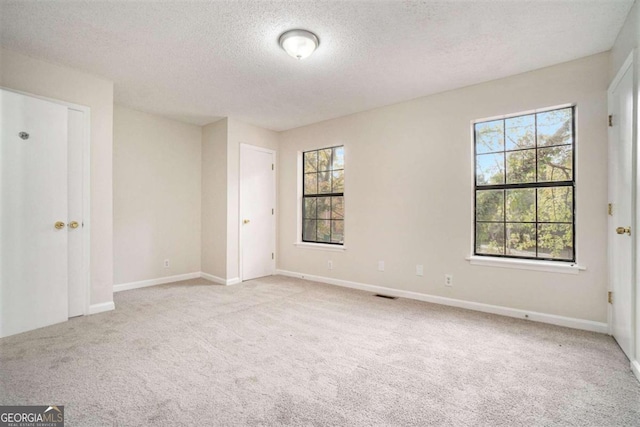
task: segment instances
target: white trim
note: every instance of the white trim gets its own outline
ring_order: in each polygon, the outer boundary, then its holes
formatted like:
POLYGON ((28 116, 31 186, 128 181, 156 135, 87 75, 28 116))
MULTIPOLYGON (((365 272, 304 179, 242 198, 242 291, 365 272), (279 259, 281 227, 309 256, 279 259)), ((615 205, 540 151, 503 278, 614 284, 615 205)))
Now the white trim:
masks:
POLYGON ((631 52, 627 57, 623 64, 619 69, 615 76, 611 82, 606 93, 610 94, 614 91, 628 69, 632 66, 633 62, 634 51, 631 52))
POLYGON ((113 286, 113 292, 117 292, 141 288, 163 284, 186 280, 202 277, 200 272, 192 272, 194 273, 189 273, 146 280, 119 284, 113 286))
POLYGON ((522 111, 515 113, 504 114, 495 116, 478 119, 473 119, 471 122, 473 127, 474 124, 490 121, 497 120, 508 119, 514 117, 539 113, 560 109, 572 107, 576 106, 576 103, 566 103, 553 106, 534 109, 522 111))
POLYGON ((630 362, 631 369, 632 371, 635 375, 639 382, 640 380, 640 363, 636 360, 630 362))
MULTIPOLYGON (((578 128, 579 108, 577 103, 573 102, 512 113, 499 115, 470 121, 470 152, 472 160, 471 165, 471 187, 474 191, 471 195, 470 215, 471 220, 469 233, 470 237, 469 244, 471 254, 475 254, 475 242, 476 218, 474 198, 476 185, 475 178, 476 174, 475 167, 475 124, 495 120, 502 120, 514 117, 573 107, 574 129, 574 135, 573 152, 575 169, 574 174, 574 182, 578 185, 579 170, 578 166, 579 148, 579 132, 578 128)), ((559 261, 530 260, 519 258, 509 258, 491 257, 492 260, 497 260, 501 262, 487 262, 483 260, 475 261, 486 257, 471 255, 465 259, 473 265, 477 265, 552 272, 574 274, 587 269, 575 263, 559 261), (541 267, 535 267, 533 263, 537 264, 541 267), (512 263, 507 261, 515 261, 512 263)), ((580 214, 576 214, 573 219, 574 231, 574 259, 579 259, 579 239, 578 234, 580 214)), ((577 201, 574 210, 579 211, 577 201)))
POLYGON ((238 277, 230 279, 224 279, 220 277, 209 274, 208 273, 200 272, 200 277, 205 279, 222 285, 229 286, 241 283, 241 279, 238 277))
POLYGON ((84 114, 86 122, 85 125, 85 146, 83 150, 83 188, 82 192, 83 196, 82 221, 83 239, 83 258, 82 262, 86 283, 86 291, 85 295, 86 303, 85 313, 90 313, 91 291, 91 271, 90 267, 91 245, 91 175, 90 171, 91 167, 91 110, 87 106, 84 114))
POLYGON ((296 247, 308 249, 328 251, 335 252, 342 252, 348 249, 343 245, 337 245, 317 243, 305 242, 295 242, 294 244, 296 247))
POLYGON ((428 302, 510 317, 518 318, 578 329, 602 333, 607 333, 609 327, 606 323, 523 310, 506 307, 431 295, 379 286, 343 280, 282 270, 277 270, 277 274, 325 283, 333 285, 388 295, 428 302))
POLYGON ((544 261, 494 257, 476 256, 470 256, 465 259, 473 265, 492 267, 529 270, 568 274, 577 274, 581 271, 585 271, 586 267, 577 264, 558 261, 544 261))
POLYGON ((90 219, 91 193, 91 176, 90 172, 91 162, 91 108, 86 106, 43 96, 11 88, 4 86, 0 86, 1 89, 58 104, 79 112, 83 113, 84 133, 82 176, 83 183, 82 186, 82 231, 83 235, 82 250, 82 271, 85 282, 85 302, 84 315, 91 314, 91 283, 90 254, 91 240, 90 235, 91 223, 90 219))
POLYGON ((115 310, 115 305, 113 301, 109 301, 111 302, 97 303, 99 304, 93 304, 88 307, 88 314, 91 315, 109 311, 115 310))
MULTIPOLYGON (((239 154, 238 192, 238 211, 239 215, 238 220, 238 270, 239 277, 227 280, 221 284, 230 285, 239 283, 244 280, 243 273, 243 223, 242 188, 243 164, 243 150, 246 149, 267 153, 272 156, 273 172, 273 179, 272 183, 274 192, 274 202, 272 219, 273 245, 272 249, 273 257, 271 265, 271 274, 275 274, 276 267, 277 247, 277 217, 278 213, 277 164, 277 151, 270 149, 245 143, 240 143, 239 154)), ((216 279, 225 280, 220 278, 216 279)))
MULTIPOLYGON (((344 226, 342 246, 338 245, 329 245, 320 243, 308 242, 302 242, 302 222, 302 207, 304 195, 303 192, 304 160, 304 151, 297 151, 296 176, 297 205, 296 210, 296 241, 294 245, 301 248, 314 249, 320 249, 330 251, 342 251, 346 250, 347 234, 346 220, 348 211, 347 206, 347 196, 343 197, 343 218, 344 226)), ((348 174, 346 166, 348 158, 348 153, 347 144, 343 143, 326 147, 313 148, 305 151, 313 151, 338 147, 342 147, 344 151, 344 157, 345 167, 343 171, 344 186, 343 191, 344 195, 348 185, 348 174)))

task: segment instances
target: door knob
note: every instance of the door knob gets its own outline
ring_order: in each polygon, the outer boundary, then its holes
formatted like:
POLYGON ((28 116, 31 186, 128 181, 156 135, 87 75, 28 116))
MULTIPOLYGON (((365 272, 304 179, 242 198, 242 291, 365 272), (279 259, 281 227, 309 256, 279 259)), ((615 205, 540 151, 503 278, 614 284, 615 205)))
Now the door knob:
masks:
POLYGON ((54 225, 55 228, 59 230, 64 228, 65 227, 65 223, 61 221, 57 221, 54 225))
POLYGON ((243 222, 243 224, 247 224, 251 221, 248 219, 244 219, 243 222))
POLYGON ((79 227, 79 223, 77 221, 73 221, 68 224, 68 225, 71 229, 75 229, 79 227))
POLYGON ((616 229, 616 233, 622 235, 622 234, 626 234, 631 235, 631 228, 629 227, 617 227, 616 229))

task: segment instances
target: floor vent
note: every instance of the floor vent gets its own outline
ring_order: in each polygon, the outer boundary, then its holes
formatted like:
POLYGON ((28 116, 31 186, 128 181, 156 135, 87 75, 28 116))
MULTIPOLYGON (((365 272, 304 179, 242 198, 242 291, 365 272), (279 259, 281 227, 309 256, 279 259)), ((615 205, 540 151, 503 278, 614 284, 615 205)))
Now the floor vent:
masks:
POLYGON ((384 295, 380 294, 375 294, 375 296, 381 298, 390 299, 394 300, 399 298, 395 296, 384 295))

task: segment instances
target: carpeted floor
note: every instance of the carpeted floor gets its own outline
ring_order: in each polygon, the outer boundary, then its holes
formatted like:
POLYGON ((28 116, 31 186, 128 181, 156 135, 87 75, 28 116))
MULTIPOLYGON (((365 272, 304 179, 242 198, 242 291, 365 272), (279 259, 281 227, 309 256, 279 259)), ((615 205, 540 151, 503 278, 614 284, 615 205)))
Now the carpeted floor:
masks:
POLYGON ((67 426, 201 426, 244 425, 391 426, 409 425, 494 426, 640 426, 640 384, 630 371, 628 361, 609 336, 402 299, 392 300, 377 298, 368 293, 278 276, 227 287, 216 285, 199 279, 115 294, 116 311, 86 317, 0 340, 0 404, 65 405, 67 426))

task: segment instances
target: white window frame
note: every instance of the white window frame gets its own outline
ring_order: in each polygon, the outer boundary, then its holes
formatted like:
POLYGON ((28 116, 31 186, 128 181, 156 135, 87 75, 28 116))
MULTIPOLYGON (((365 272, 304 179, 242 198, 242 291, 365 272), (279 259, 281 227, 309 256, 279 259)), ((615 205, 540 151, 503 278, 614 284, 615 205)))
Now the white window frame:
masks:
MULTIPOLYGON (((575 262, 526 259, 499 257, 494 257, 486 255, 480 256, 475 255, 475 234, 476 220, 473 199, 475 195, 475 163, 476 163, 474 146, 475 142, 475 124, 484 122, 509 118, 555 110, 564 108, 573 107, 574 111, 574 168, 573 172, 575 183, 579 178, 579 170, 578 166, 579 156, 579 130, 577 125, 579 121, 579 109, 576 103, 568 103, 552 106, 513 113, 470 120, 470 140, 471 176, 472 202, 470 206, 471 214, 469 256, 465 258, 471 265, 478 266, 517 269, 569 274, 577 274, 581 271, 586 271, 587 267, 578 263, 579 255, 579 238, 578 234, 579 224, 579 215, 574 216, 574 252, 575 262)), ((578 202, 574 210, 578 211, 578 202)))
MULTIPOLYGON (((344 204, 345 230, 342 245, 310 242, 306 242, 302 241, 302 233, 303 229, 302 225, 303 219, 302 207, 303 201, 303 181, 304 171, 303 159, 304 151, 297 151, 297 166, 296 170, 297 178, 297 198, 296 202, 297 206, 296 216, 297 220, 296 237, 296 241, 293 243, 296 247, 304 249, 318 250, 330 252, 342 252, 347 250, 346 241, 347 243, 346 223, 347 207, 346 196, 344 199, 344 204)), ((345 167, 344 171, 345 190, 346 192, 347 182, 347 177, 346 166, 345 167)), ((347 151, 345 146, 345 165, 346 165, 347 151)), ((312 148, 306 151, 317 150, 312 148)), ((322 149, 322 147, 316 149, 322 149)))

